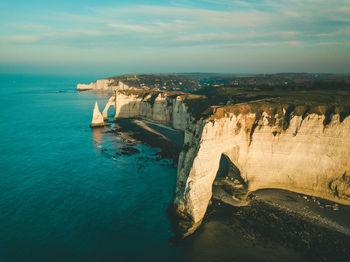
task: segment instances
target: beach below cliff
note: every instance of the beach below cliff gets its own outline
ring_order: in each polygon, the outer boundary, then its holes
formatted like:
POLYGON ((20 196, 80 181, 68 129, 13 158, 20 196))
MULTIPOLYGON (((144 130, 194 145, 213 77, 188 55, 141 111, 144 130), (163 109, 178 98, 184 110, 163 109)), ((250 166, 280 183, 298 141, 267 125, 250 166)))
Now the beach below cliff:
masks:
MULTIPOLYGON (((144 144, 158 149, 157 155, 159 159, 164 158, 172 160, 174 165, 177 165, 179 154, 181 150, 183 144, 184 138, 184 131, 174 129, 170 127, 154 123, 139 119, 116 119, 115 126, 112 132, 113 132, 122 138, 126 143, 130 145, 137 144, 144 144)), ((127 149, 123 151, 131 151, 127 149)))
POLYGON ((185 252, 190 261, 229 261, 349 261, 350 253, 350 236, 349 232, 350 224, 348 218, 350 214, 350 207, 317 198, 282 190, 267 189, 256 192, 247 206, 241 207, 235 207, 213 199, 201 226, 194 234, 183 240, 182 244, 185 248, 185 252))

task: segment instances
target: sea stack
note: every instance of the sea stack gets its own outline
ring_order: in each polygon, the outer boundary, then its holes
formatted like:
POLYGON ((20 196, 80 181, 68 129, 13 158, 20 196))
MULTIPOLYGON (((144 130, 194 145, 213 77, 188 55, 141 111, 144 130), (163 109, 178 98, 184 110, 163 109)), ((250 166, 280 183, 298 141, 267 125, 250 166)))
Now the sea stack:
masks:
POLYGON ((99 109, 97 101, 96 100, 95 106, 93 111, 93 115, 92 120, 90 127, 95 127, 104 126, 105 124, 103 117, 99 109))

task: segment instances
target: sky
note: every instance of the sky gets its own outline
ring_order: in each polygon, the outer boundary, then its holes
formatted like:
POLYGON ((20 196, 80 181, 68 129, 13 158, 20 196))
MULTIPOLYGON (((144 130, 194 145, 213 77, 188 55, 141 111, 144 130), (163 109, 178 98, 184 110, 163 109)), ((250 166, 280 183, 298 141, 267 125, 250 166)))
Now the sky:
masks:
POLYGON ((290 72, 311 72, 350 73, 350 0, 237 0, 151 1, 73 0, 50 1, 46 0, 0 0, 0 74, 66 74, 103 75, 107 76, 128 73, 214 72, 221 73, 267 73, 290 72))

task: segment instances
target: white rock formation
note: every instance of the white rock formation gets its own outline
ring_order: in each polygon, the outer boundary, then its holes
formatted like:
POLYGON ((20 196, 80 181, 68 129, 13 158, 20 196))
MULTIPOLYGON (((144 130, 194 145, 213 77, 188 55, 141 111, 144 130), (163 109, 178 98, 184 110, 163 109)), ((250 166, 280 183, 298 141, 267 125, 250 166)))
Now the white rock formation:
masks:
POLYGON ((99 109, 97 101, 96 100, 95 106, 93 112, 93 114, 92 121, 90 126, 92 127, 103 126, 105 125, 103 117, 99 109))
POLYGON ((108 101, 104 109, 102 114, 105 121, 108 121, 108 111, 111 105, 112 106, 115 108, 116 108, 116 103, 115 96, 112 96, 108 101))
POLYGON ((289 125, 285 131, 281 127, 281 122, 285 116, 270 116, 267 112, 263 112, 261 117, 257 119, 257 113, 252 112, 230 113, 215 117, 219 113, 204 121, 198 121, 196 125, 192 125, 185 133, 185 145, 179 157, 177 187, 174 203, 178 213, 191 218, 194 224, 199 224, 204 215, 212 195, 212 186, 218 170, 222 154, 226 155, 239 170, 242 178, 248 187, 247 193, 264 188, 278 188, 315 196, 350 205, 350 116, 340 121, 339 114, 332 115, 329 125, 324 125, 325 115, 313 114, 308 115, 305 119, 301 116, 291 114, 289 125))
POLYGON ((90 90, 92 89, 92 85, 90 84, 80 84, 80 82, 77 86, 77 90, 82 91, 86 90, 90 90))
POLYGON ((162 124, 171 126, 176 129, 185 130, 190 122, 190 115, 187 111, 187 107, 184 101, 186 95, 168 95, 172 93, 143 93, 138 91, 132 92, 122 92, 117 92, 115 104, 116 104, 116 111, 115 118, 141 118, 162 124), (145 94, 144 98, 142 94, 145 94))

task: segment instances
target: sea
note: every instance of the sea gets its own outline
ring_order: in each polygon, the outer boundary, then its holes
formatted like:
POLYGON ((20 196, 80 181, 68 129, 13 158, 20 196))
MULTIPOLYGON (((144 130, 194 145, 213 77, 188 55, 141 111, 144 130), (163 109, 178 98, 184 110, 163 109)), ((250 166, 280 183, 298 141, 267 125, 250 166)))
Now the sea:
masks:
POLYGON ((166 212, 168 206, 172 200, 176 183, 176 168, 166 159, 158 161, 156 155, 157 149, 142 145, 138 146, 140 153, 130 156, 116 155, 125 144, 120 137, 100 129, 96 131, 89 127, 95 100, 100 103, 101 111, 109 97, 89 92, 77 92, 75 89, 77 82, 88 83, 95 80, 87 77, 15 76, 0 76, 0 109, 1 115, 0 128, 1 132, 0 151, 0 261, 179 261, 181 257, 181 248, 169 244, 169 238, 173 235, 166 212))
POLYGON ((171 160, 157 158, 158 149, 142 144, 136 144, 137 154, 120 154, 126 145, 122 138, 113 132, 113 122, 109 127, 93 129, 89 127, 95 102, 99 102, 101 111, 109 97, 97 93, 76 91, 76 84, 93 82, 97 77, 0 75, 0 128, 1 132, 0 147, 0 262, 99 261, 292 261, 350 261, 350 208, 345 206, 294 193, 272 190, 256 194, 257 200, 248 206, 239 208, 227 206, 223 203, 212 201, 202 225, 195 234, 183 240, 175 240, 166 211, 174 196, 177 171, 171 160))

